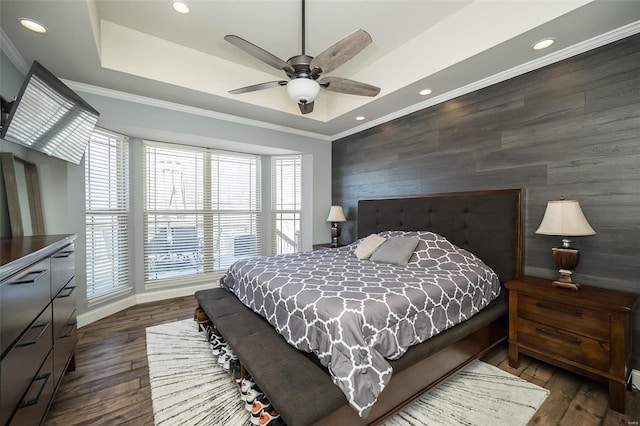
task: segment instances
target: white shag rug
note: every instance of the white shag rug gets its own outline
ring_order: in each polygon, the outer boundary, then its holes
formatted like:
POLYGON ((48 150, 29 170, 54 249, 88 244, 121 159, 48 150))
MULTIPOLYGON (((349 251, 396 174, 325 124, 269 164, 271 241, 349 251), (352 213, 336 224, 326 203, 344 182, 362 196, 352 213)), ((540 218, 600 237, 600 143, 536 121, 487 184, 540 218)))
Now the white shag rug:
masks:
MULTIPOLYGON (((204 334, 198 331, 197 324, 191 319, 146 328, 148 363, 155 425, 172 426, 192 425, 225 426, 239 426, 250 425, 250 413, 243 408, 238 387, 223 368, 218 365, 210 350, 204 334)), ((511 426, 526 425, 548 395, 549 391, 480 361, 475 361, 384 423, 385 426, 449 425, 490 426, 506 425, 511 426)))

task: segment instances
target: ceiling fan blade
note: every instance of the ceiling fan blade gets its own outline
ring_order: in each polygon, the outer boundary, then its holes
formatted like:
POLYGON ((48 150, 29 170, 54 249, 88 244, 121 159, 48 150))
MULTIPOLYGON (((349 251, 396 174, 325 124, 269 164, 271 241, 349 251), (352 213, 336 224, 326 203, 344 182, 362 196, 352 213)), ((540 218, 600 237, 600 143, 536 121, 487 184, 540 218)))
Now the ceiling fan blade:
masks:
POLYGON ((381 89, 375 86, 360 82, 343 78, 328 76, 317 82, 327 90, 340 93, 374 97, 378 95, 381 89))
POLYGON ((286 62, 272 54, 261 48, 235 35, 226 35, 224 38, 226 41, 243 50, 256 58, 273 67, 280 70, 284 70, 286 72, 294 72, 293 67, 286 62))
POLYGON ((312 112, 314 107, 314 102, 309 102, 311 103, 302 103, 298 104, 301 112, 303 114, 307 114, 312 112))
POLYGON ((270 81, 272 82, 267 82, 253 85, 240 88, 229 91, 230 94, 239 94, 262 90, 280 86, 286 86, 287 81, 270 81))
POLYGON ((367 46, 372 43, 372 38, 366 31, 359 29, 343 38, 313 58, 310 64, 311 68, 317 67, 321 68, 323 73, 329 73, 348 61, 356 55, 367 46))

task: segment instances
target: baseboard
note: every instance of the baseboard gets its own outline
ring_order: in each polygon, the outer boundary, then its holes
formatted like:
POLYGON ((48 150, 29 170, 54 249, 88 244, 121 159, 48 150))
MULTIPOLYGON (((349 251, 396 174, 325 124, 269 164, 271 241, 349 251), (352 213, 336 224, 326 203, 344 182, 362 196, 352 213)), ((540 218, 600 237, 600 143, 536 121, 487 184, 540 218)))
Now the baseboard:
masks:
MULTIPOLYGON (((80 328, 133 306, 140 304, 164 300, 192 295, 197 291, 212 288, 212 283, 153 291, 143 293, 130 296, 99 307, 77 316, 77 327, 80 328)), ((194 298, 194 309, 196 307, 194 298)))
MULTIPOLYGON (((185 287, 180 287, 162 290, 150 291, 135 295, 136 299, 136 304, 140 304, 181 297, 192 295, 197 291, 208 289, 218 286, 214 286, 210 283, 202 284, 185 287)), ((195 298, 194 300, 194 309, 195 307, 195 298)))
POLYGON ((640 370, 633 369, 631 373, 631 385, 633 390, 640 390, 640 370))
POLYGON ((77 327, 80 328, 94 322, 114 314, 135 305, 136 303, 136 295, 130 295, 126 297, 91 310, 85 313, 77 315, 77 327))

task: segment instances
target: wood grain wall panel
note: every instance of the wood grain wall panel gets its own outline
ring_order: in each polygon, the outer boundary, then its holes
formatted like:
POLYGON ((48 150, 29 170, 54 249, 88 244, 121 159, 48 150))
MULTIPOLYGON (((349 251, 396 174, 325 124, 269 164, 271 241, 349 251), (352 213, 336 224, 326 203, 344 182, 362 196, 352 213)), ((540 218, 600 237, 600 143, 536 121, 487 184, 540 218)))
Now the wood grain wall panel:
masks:
POLYGON ((502 189, 526 187, 530 185, 539 185, 546 181, 547 175, 547 168, 544 164, 539 166, 529 166, 506 169, 484 171, 480 172, 467 169, 457 169, 458 173, 454 175, 441 176, 429 178, 422 178, 422 193, 444 192, 473 190, 480 188, 502 189), (509 178, 504 178, 506 173, 509 178))
POLYGON ((637 71, 637 64, 640 59, 638 50, 629 44, 625 46, 618 44, 605 46, 605 50, 595 50, 544 68, 531 72, 538 78, 533 78, 526 88, 528 102, 534 97, 547 97, 551 99, 569 94, 594 89, 618 81, 626 79, 624 75, 634 75, 637 71), (615 69, 610 66, 611 60, 616 62, 615 69), (551 81, 545 81, 538 76, 546 76, 551 81), (588 73, 583 72, 588 69, 588 73))
POLYGON ((541 97, 535 97, 529 96, 526 102, 526 107, 521 110, 519 115, 516 119, 519 125, 533 125, 539 123, 547 123, 550 121, 557 121, 570 117, 582 115, 585 110, 585 96, 584 92, 579 92, 556 97, 552 99, 541 97))
POLYGON ((587 113, 573 117, 567 117, 559 119, 551 116, 549 120, 537 124, 520 126, 504 129, 502 135, 502 148, 522 146, 532 146, 547 143, 554 141, 564 142, 596 135, 600 135, 628 130, 637 130, 640 122, 639 118, 640 112, 636 104, 612 108, 602 111, 587 113))
POLYGON ((353 163, 347 163, 343 164, 337 163, 333 163, 332 170, 334 174, 336 170, 340 171, 345 169, 349 169, 349 175, 363 173, 367 173, 373 171, 378 171, 390 167, 394 167, 398 162, 398 154, 393 154, 383 158, 368 158, 365 160, 359 161, 354 158, 353 163))
POLYGON ((608 181, 637 181, 640 176, 640 154, 635 155, 617 156, 603 156, 597 159, 581 159, 564 162, 553 163, 548 165, 548 184, 585 183, 608 181))
MULTIPOLYGON (((449 153, 466 151, 491 150, 499 149, 501 145, 501 132, 497 129, 476 126, 474 127, 452 128, 442 129, 439 134, 439 141, 438 150, 442 153, 449 153)), ((411 154, 404 152, 405 157, 411 154)))
MULTIPOLYGON (((431 155, 426 154, 422 155, 418 154, 413 156, 400 157, 398 162, 393 170, 397 170, 396 175, 404 177, 413 176, 420 178, 425 177, 425 170, 429 171, 427 178, 430 179, 460 174, 460 168, 469 168, 473 169, 475 164, 475 155, 473 152, 464 154, 457 152, 453 156, 451 151, 447 149, 448 153, 439 153, 431 155)), ((390 173, 386 170, 384 170, 385 175, 390 173)))
POLYGON ((586 97, 587 107, 586 112, 594 112, 606 110, 617 106, 632 105, 636 103, 640 93, 640 74, 629 72, 622 76, 617 80, 605 86, 591 89, 586 92, 586 97))
MULTIPOLYGON (((477 169, 481 170, 514 167, 518 165, 545 164, 551 163, 566 154, 566 144, 561 141, 554 140, 550 142, 541 143, 534 146, 528 145, 491 151, 478 155, 477 169)), ((616 156, 632 155, 640 153, 640 145, 638 141, 638 129, 633 129, 610 133, 589 135, 582 138, 572 139, 572 159, 589 159, 600 158, 604 156, 616 156)))
MULTIPOLYGON (((640 132, 640 34, 625 39, 392 121, 333 142, 333 202, 342 205, 350 221, 343 225, 342 242, 354 241, 356 233, 356 212, 358 199, 408 196, 424 193, 525 187, 525 272, 555 279, 557 272, 551 254, 551 247, 559 245, 560 237, 535 235, 548 201, 564 196, 568 199, 578 199, 587 218, 597 233, 593 236, 573 238, 575 245, 581 249, 581 262, 575 273, 576 280, 583 283, 640 292, 640 132)), ((640 313, 636 317, 636 334, 640 338, 640 313)), ((640 339, 636 339, 635 352, 640 355, 640 339)))

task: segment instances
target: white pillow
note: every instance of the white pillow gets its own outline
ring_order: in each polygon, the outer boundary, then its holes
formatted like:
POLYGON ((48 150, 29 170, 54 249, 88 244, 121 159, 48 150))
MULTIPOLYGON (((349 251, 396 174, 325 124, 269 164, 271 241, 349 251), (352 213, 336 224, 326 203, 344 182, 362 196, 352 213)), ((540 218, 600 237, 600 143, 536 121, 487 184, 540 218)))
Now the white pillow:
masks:
POLYGON ((360 242, 356 248, 354 252, 358 259, 362 260, 367 259, 371 256, 386 239, 376 234, 371 234, 360 242))

